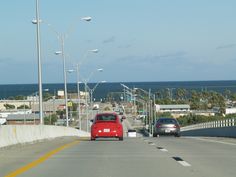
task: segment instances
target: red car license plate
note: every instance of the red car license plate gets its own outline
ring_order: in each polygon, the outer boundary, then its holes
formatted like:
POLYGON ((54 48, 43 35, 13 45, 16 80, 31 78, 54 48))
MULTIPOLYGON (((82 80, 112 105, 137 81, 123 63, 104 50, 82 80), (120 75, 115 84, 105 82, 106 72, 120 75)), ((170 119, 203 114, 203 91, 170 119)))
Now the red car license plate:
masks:
POLYGON ((105 129, 102 131, 106 132, 110 132, 110 129, 105 129))

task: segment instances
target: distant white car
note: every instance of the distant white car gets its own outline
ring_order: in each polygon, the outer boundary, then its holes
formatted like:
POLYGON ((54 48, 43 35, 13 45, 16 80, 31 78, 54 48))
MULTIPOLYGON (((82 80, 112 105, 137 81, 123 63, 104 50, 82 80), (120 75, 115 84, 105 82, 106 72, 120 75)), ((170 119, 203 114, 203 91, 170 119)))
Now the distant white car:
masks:
POLYGON ((99 108, 99 104, 94 104, 93 106, 93 110, 98 110, 99 108))
POLYGON ((4 118, 0 118, 0 125, 2 125, 6 124, 6 119, 4 118))

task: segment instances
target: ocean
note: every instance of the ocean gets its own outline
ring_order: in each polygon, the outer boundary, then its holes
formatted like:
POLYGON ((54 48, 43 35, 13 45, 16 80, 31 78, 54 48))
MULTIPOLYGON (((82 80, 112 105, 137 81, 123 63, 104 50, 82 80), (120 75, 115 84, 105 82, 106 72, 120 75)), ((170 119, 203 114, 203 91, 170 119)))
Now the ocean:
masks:
MULTIPOLYGON (((124 90, 120 83, 124 84, 130 88, 140 88, 148 91, 150 88, 153 94, 159 90, 166 89, 172 89, 174 95, 175 90, 179 88, 183 88, 189 90, 195 90, 200 91, 205 90, 210 91, 210 90, 218 92, 223 93, 226 89, 232 92, 236 92, 236 80, 232 80, 230 81, 180 81, 158 82, 132 82, 110 83, 100 83, 93 93, 93 97, 97 100, 103 99, 107 97, 107 94, 112 92, 115 93, 121 92, 124 90)), ((6 99, 12 96, 22 95, 26 96, 31 95, 37 92, 38 88, 37 84, 11 84, 9 85, 0 85, 0 99, 6 99)), ((48 89, 48 93, 55 94, 59 90, 64 90, 64 84, 62 83, 60 84, 43 84, 43 89, 48 89)), ((68 92, 77 92, 77 83, 68 83, 67 88, 68 86, 68 92)), ((89 83, 88 86, 92 89, 97 83, 89 83)), ((84 91, 84 84, 81 84, 80 87, 81 91, 84 91)))

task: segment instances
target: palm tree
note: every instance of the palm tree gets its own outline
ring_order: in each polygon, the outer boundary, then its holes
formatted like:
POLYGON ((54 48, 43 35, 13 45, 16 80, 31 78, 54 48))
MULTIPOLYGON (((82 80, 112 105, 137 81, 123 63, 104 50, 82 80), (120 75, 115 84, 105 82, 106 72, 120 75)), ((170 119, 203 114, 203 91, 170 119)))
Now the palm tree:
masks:
POLYGON ((182 88, 178 88, 176 91, 176 96, 177 100, 182 100, 186 99, 187 95, 187 90, 182 88))

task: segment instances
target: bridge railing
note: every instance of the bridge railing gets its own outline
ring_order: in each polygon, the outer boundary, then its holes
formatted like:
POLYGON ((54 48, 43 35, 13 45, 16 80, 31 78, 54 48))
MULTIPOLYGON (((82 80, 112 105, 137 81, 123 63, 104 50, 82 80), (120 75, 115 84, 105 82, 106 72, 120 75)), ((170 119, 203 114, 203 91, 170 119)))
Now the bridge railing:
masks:
POLYGON ((236 126, 236 118, 232 118, 230 119, 220 120, 208 122, 197 124, 192 125, 183 127, 181 127, 181 131, 195 130, 198 129, 213 128, 227 127, 231 127, 236 126))

